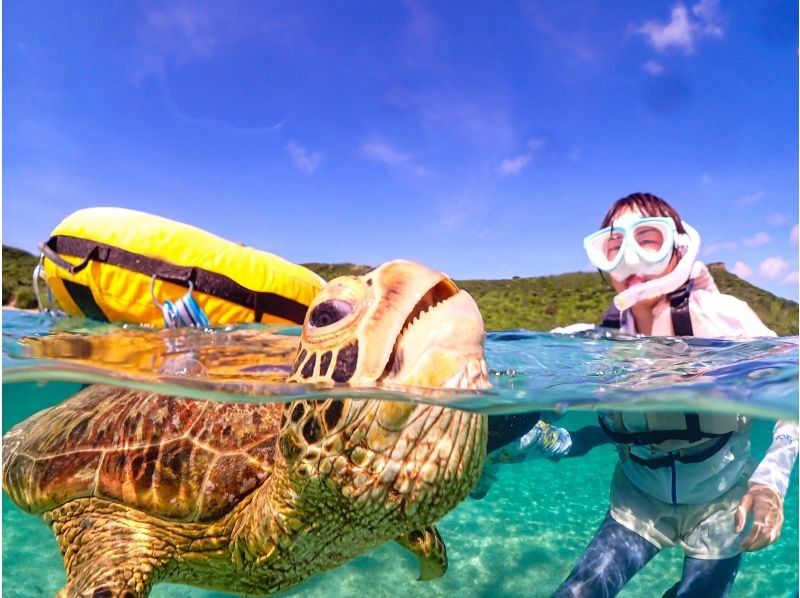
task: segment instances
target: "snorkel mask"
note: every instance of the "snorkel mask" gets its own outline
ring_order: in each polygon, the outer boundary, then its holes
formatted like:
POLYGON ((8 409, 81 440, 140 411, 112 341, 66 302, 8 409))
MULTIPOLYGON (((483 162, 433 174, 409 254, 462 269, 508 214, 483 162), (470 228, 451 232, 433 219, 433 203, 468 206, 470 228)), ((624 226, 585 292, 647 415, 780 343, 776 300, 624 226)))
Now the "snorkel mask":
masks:
POLYGON ((626 212, 611 225, 584 238, 584 244, 588 257, 597 268, 610 274, 616 281, 625 281, 630 275, 657 276, 666 270, 675 248, 679 249, 681 257, 674 270, 665 276, 634 285, 618 294, 614 299, 615 306, 622 311, 643 300, 654 298, 675 291, 688 280, 699 251, 700 241, 699 233, 685 222, 681 222, 687 234, 678 234, 673 220, 669 217, 644 217, 632 212, 626 212))

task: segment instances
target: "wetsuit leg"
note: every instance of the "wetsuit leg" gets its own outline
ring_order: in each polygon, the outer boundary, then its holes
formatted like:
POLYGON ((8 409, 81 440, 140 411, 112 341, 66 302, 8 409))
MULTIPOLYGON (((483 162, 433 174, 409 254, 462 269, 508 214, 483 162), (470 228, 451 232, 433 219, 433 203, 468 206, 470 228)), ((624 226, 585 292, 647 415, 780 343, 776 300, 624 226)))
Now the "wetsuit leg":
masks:
POLYGON ((553 594, 554 598, 580 597, 585 598, 609 598, 617 595, 624 585, 659 552, 659 548, 641 536, 619 524, 607 513, 603 522, 592 540, 585 550, 579 562, 561 586, 553 594))
POLYGON ((724 598, 728 596, 739 568, 742 554, 721 560, 708 560, 685 557, 682 575, 682 579, 664 594, 662 598, 724 598))

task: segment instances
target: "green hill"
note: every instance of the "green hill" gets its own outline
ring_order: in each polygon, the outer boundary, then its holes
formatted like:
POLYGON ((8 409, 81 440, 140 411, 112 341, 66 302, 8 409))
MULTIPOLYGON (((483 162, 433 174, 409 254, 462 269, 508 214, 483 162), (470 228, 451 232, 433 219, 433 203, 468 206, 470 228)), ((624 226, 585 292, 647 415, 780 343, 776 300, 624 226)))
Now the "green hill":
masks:
POLYGON ((327 281, 339 276, 352 275, 360 275, 370 270, 373 267, 346 263, 331 264, 327 263, 307 263, 302 265, 316 273, 327 281))
MULTIPOLYGON (((506 280, 475 280, 455 281, 463 288, 472 294, 479 306, 484 317, 487 329, 525 328, 535 330, 547 330, 577 322, 598 323, 613 299, 614 292, 598 273, 569 273, 560 275, 506 280)), ((783 336, 798 334, 798 303, 780 298, 745 281, 725 270, 721 264, 713 264, 710 270, 721 292, 732 295, 748 303, 770 329, 783 336)))
MULTIPOLYGON (((488 280, 461 280, 456 283, 473 296, 481 309, 488 330, 520 328, 543 331, 577 322, 598 323, 615 294, 598 274, 581 272, 549 276, 488 280)), ((798 303, 777 297, 727 272, 721 263, 708 265, 721 292, 733 295, 747 302, 769 327, 781 335, 798 335, 798 303)), ((31 280, 36 258, 24 251, 3 245, 3 304, 26 308, 36 307, 31 280)), ((343 275, 358 275, 370 270, 370 266, 351 264, 308 263, 304 265, 327 280, 343 275)))
MULTIPOLYGON (((598 323, 613 299, 614 292, 598 273, 579 272, 548 276, 505 279, 473 280, 456 280, 457 284, 472 295, 481 310, 488 330, 519 328, 542 331, 578 322, 598 323)), ((769 328, 783 336, 798 335, 798 303, 778 297, 747 282, 727 271, 722 263, 711 263, 709 268, 721 292, 732 295, 748 303, 769 328)), ((311 263, 303 264, 327 280, 342 275, 363 274, 370 266, 347 264, 330 264, 311 263)))
POLYGON ((2 250, 2 304, 23 308, 37 308, 35 297, 32 288, 32 274, 38 260, 36 257, 23 250, 3 245, 2 250))

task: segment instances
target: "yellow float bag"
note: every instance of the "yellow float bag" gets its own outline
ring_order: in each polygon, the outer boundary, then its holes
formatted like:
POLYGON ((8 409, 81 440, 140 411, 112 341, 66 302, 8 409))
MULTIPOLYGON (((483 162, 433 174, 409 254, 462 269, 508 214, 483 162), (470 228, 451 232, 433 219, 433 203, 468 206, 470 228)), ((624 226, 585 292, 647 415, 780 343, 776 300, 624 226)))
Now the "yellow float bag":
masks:
POLYGON ((122 208, 89 208, 72 213, 54 229, 49 240, 41 245, 43 275, 58 305, 68 313, 100 320, 164 326, 163 315, 157 302, 178 300, 192 286, 192 295, 206 315, 211 325, 251 322, 302 324, 309 304, 326 282, 307 268, 289 262, 275 255, 228 241, 195 227, 146 213, 122 208))

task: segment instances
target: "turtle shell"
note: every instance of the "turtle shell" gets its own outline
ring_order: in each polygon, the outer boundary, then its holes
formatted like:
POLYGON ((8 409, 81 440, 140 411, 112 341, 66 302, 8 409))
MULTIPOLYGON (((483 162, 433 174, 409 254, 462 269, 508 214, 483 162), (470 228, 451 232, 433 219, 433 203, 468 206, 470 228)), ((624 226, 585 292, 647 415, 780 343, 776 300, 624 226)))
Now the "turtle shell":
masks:
POLYGON ((273 467, 282 405, 201 401, 102 385, 87 387, 65 402, 32 417, 10 430, 3 440, 4 461, 3 486, 13 501, 30 512, 41 513, 78 498, 93 496, 127 505, 164 519, 188 522, 207 522, 220 518, 268 479, 273 467))

